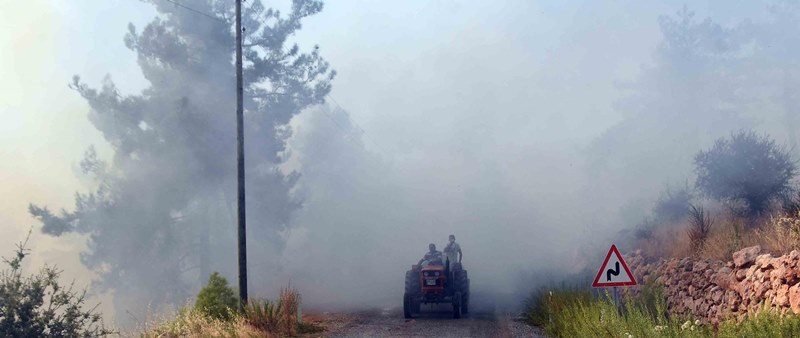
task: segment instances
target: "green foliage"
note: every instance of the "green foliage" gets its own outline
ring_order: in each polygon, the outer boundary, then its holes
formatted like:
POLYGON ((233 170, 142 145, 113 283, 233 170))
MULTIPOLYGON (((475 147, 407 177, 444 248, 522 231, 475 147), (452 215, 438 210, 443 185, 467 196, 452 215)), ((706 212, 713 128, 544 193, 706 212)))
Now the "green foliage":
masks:
POLYGON ((691 318, 677 318, 668 316, 662 290, 658 285, 644 285, 637 296, 622 297, 622 306, 618 309, 615 305, 609 291, 596 296, 588 290, 568 289, 540 289, 533 293, 527 307, 526 316, 529 323, 543 328, 548 335, 554 337, 712 337, 718 338, 737 337, 800 337, 800 316, 789 314, 783 316, 766 308, 740 322, 735 319, 724 321, 716 329, 691 318))
POLYGON ((756 216, 766 212, 771 201, 784 196, 791 190, 790 181, 796 173, 796 165, 787 150, 777 144, 768 135, 760 136, 751 131, 739 131, 731 135, 730 139, 722 138, 717 140, 711 149, 697 153, 694 160, 697 175, 696 186, 706 195, 721 201, 744 204, 746 208, 743 213, 748 216, 756 216))
POLYGON ((754 315, 748 317, 740 323, 731 320, 723 323, 719 326, 719 337, 796 337, 800 336, 800 316, 790 314, 782 316, 775 311, 765 308, 754 315))
POLYGON ((195 309, 204 313, 213 318, 223 320, 227 320, 231 319, 238 305, 238 300, 233 289, 229 287, 226 279, 218 273, 215 272, 210 275, 207 285, 201 289, 197 296, 195 304, 195 309))
POLYGON ((53 267, 44 267, 36 275, 22 276, 22 263, 28 252, 25 248, 27 240, 19 244, 12 259, 3 259, 9 268, 0 272, 0 336, 5 337, 98 337, 114 333, 104 327, 101 316, 93 310, 84 310, 85 290, 80 292, 74 291, 72 283, 67 287, 61 286, 58 281, 61 271, 53 267))

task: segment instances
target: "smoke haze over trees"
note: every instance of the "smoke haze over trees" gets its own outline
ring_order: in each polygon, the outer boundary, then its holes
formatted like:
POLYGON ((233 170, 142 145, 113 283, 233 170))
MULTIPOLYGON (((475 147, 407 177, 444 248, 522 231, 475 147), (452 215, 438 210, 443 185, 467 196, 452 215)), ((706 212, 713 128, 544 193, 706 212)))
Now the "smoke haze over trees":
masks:
MULTIPOLYGON (((671 3, 662 17, 638 16, 657 24, 660 39, 633 79, 618 85, 621 97, 612 108, 596 107, 599 97, 618 93, 585 85, 583 78, 598 78, 610 84, 621 79, 605 78, 605 63, 626 64, 633 61, 605 60, 616 43, 624 48, 627 40, 610 38, 593 44, 596 21, 571 23, 567 54, 553 54, 542 36, 559 41, 561 33, 524 25, 540 8, 519 3, 471 16, 467 5, 449 6, 439 12, 421 8, 414 16, 444 15, 501 25, 506 31, 447 22, 436 32, 411 23, 339 58, 341 63, 361 64, 346 75, 366 83, 351 90, 349 107, 379 99, 368 111, 347 111, 327 101, 334 73, 315 47, 305 43, 298 49, 291 44, 308 16, 321 17, 321 2, 297 1, 288 12, 270 11, 254 0, 244 13, 247 36, 245 108, 250 278, 253 291, 273 291, 284 281, 297 285, 311 305, 396 304, 402 289, 402 272, 421 257, 430 241, 442 246, 451 232, 461 244, 475 285, 510 291, 519 272, 531 268, 573 272, 595 264, 587 254, 607 244, 619 229, 641 221, 666 185, 678 187, 663 216, 674 221, 693 197, 675 184, 692 180, 692 156, 735 130, 749 129, 768 134, 795 153, 798 106, 800 7, 794 2, 772 1, 761 3, 762 13, 721 21, 694 14, 693 8, 671 3), (375 120, 365 134, 350 117, 368 113, 375 120), (381 97, 358 93, 366 86, 386 88, 381 97), (414 60, 392 47, 419 51, 414 60), (576 71, 570 66, 583 60, 592 67, 576 71), (453 44, 427 39, 440 34, 453 44), (545 51, 537 55, 525 48, 545 51)), ((149 303, 183 304, 215 270, 230 279, 235 275, 235 155, 233 46, 231 1, 196 1, 191 5, 220 19, 209 19, 164 1, 151 1, 160 15, 144 28, 130 27, 125 39, 150 87, 134 95, 122 94, 115 83, 126 79, 109 79, 97 86, 75 79, 71 86, 92 106, 88 117, 113 148, 113 158, 104 158, 90 148, 80 167, 94 179, 89 191, 76 195, 76 206, 60 213, 32 204, 30 212, 43 222, 43 231, 54 236, 74 231, 90 238, 81 262, 100 275, 96 285, 113 291, 118 314, 140 311, 149 303)), ((541 7, 542 27, 563 8, 552 4, 541 7)), ((588 4, 581 11, 601 10, 613 4, 588 4)))
MULTIPOLYGON (((97 182, 95 191, 76 194, 75 210, 57 216, 45 209, 31 204, 31 213, 43 222, 43 232, 56 236, 72 231, 89 234, 89 250, 82 255, 82 263, 100 275, 95 287, 114 289, 116 302, 140 311, 147 305, 180 304, 193 294, 193 286, 206 280, 211 271, 218 270, 232 276, 236 270, 229 262, 235 252, 233 213, 235 203, 235 163, 228 159, 235 149, 234 120, 235 94, 233 63, 233 3, 226 1, 197 1, 193 6, 218 18, 199 20, 196 14, 162 1, 152 1, 161 15, 139 32, 130 24, 125 45, 138 55, 138 64, 151 86, 138 95, 122 96, 111 79, 106 79, 100 89, 94 89, 75 76, 71 85, 91 106, 89 118, 114 149, 114 158, 106 162, 89 148, 80 168, 97 182)), ((285 159, 285 144, 292 131, 286 126, 292 117, 308 106, 323 102, 334 74, 315 48, 309 53, 301 52, 298 46, 287 43, 287 38, 301 27, 301 20, 321 11, 321 1, 296 0, 288 16, 266 8, 255 0, 244 18, 249 29, 245 37, 246 108, 248 228, 251 242, 249 253, 256 257, 272 257, 281 251, 280 232, 287 228, 292 214, 303 203, 290 193, 300 175, 296 172, 284 173, 277 168, 285 159)), ((256 268, 252 278, 257 280, 265 269, 256 268)), ((255 261, 269 266, 269 261, 255 261)))

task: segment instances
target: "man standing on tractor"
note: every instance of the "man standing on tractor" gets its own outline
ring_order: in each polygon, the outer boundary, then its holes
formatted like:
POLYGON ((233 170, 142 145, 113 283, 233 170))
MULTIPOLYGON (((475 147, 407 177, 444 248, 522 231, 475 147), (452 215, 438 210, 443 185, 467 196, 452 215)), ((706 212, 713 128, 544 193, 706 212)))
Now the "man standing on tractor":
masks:
POLYGON ((426 262, 426 265, 443 265, 442 257, 442 253, 436 250, 435 244, 431 243, 429 246, 429 250, 419 262, 418 265, 420 265, 424 262, 426 262))
POLYGON ((455 242, 455 236, 451 234, 449 237, 449 242, 445 248, 444 253, 449 261, 451 266, 456 263, 460 264, 463 257, 463 254, 459 244, 455 242))

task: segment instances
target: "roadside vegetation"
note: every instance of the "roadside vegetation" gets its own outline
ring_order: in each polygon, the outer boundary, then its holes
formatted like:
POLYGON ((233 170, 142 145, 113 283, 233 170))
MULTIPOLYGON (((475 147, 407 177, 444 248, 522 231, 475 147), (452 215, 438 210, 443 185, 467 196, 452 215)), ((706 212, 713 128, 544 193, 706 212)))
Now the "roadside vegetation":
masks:
POLYGON ((594 293, 587 289, 576 289, 566 288, 550 289, 544 288, 536 291, 528 301, 526 319, 531 324, 541 327, 548 336, 555 337, 714 337, 720 338, 737 337, 800 337, 800 316, 790 315, 782 316, 778 313, 765 309, 740 321, 730 319, 721 323, 716 327, 691 318, 676 318, 668 315, 659 286, 646 285, 638 296, 622 297, 619 308, 615 305, 610 292, 594 293))
POLYGON ((35 274, 27 275, 23 273, 23 262, 30 252, 26 247, 30 233, 27 238, 19 244, 11 258, 2 258, 7 268, 0 272, 0 336, 5 337, 98 337, 110 335, 114 332, 106 328, 99 313, 93 308, 86 309, 86 290, 75 290, 74 284, 64 285, 59 281, 61 270, 55 267, 45 266, 35 274))
POLYGON ((627 247, 640 249, 646 258, 678 258, 692 256, 724 260, 729 259, 733 252, 746 246, 759 245, 767 252, 779 255, 800 247, 800 188, 796 184, 797 165, 786 148, 777 144, 768 136, 744 130, 732 133, 730 137, 718 139, 710 149, 699 151, 694 158, 696 179, 694 185, 668 186, 656 201, 650 216, 635 226, 627 247))
MULTIPOLYGON (((768 136, 742 130, 718 140, 708 149, 698 151, 694 158, 695 182, 667 187, 657 198, 649 215, 625 233, 630 235, 623 246, 629 250, 638 250, 646 260, 692 257, 728 261, 734 252, 748 246, 761 245, 763 252, 781 255, 800 248, 800 189, 796 184, 797 165, 786 148, 779 145, 768 136)), ((765 307, 742 318, 728 318, 714 325, 692 318, 673 316, 667 311, 665 295, 659 285, 651 284, 640 287, 640 292, 622 297, 621 304, 617 308, 609 290, 591 290, 588 286, 545 288, 534 291, 527 301, 526 318, 530 324, 542 327, 549 336, 559 337, 800 337, 800 315, 780 313, 765 307)))
MULTIPOLYGON (((93 337, 116 336, 118 333, 104 325, 101 315, 95 311, 96 307, 86 307, 86 290, 76 290, 73 284, 63 285, 59 279, 62 271, 55 267, 45 266, 36 273, 29 275, 23 274, 25 258, 30 255, 25 238, 17 247, 10 258, 3 257, 6 268, 0 271, 0 337, 93 337)), ((183 307, 171 318, 154 323, 142 323, 143 327, 132 336, 146 337, 290 337, 302 334, 323 332, 323 328, 312 323, 303 322, 300 308, 301 296, 298 290, 289 287, 282 289, 277 300, 251 299, 240 314, 235 290, 229 287, 226 279, 215 272, 209 277, 208 284, 199 292, 193 305, 183 307)))
POLYGON ((229 287, 226 279, 215 272, 209 278, 208 284, 199 292, 195 304, 181 308, 175 317, 155 324, 151 327, 145 326, 141 332, 142 337, 251 337, 291 337, 301 334, 322 332, 323 328, 312 323, 303 323, 300 309, 301 295, 296 289, 286 288, 281 290, 279 298, 274 301, 263 299, 250 299, 243 312, 238 312, 238 303, 235 290, 229 287))

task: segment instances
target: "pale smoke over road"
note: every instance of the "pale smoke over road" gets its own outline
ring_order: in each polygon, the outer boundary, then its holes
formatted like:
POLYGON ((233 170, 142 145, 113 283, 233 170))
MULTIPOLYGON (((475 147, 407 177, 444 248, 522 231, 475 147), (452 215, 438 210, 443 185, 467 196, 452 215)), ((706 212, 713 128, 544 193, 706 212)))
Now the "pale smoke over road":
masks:
MULTIPOLYGON (((265 180, 252 189, 270 198, 251 200, 253 230, 262 225, 278 232, 260 231, 251 236, 251 287, 255 296, 271 297, 278 288, 289 283, 301 289, 306 305, 336 309, 399 304, 404 271, 420 258, 431 241, 441 248, 452 233, 462 246, 474 286, 512 303, 542 280, 554 280, 596 264, 592 256, 618 237, 618 231, 641 221, 664 185, 691 179, 691 156, 716 138, 743 127, 770 134, 780 143, 795 144, 800 71, 797 59, 799 6, 783 1, 749 2, 707 1, 682 10, 681 3, 613 3, 518 2, 470 4, 441 1, 428 4, 378 2, 363 4, 327 3, 323 12, 307 19, 295 38, 304 49, 320 43, 320 53, 339 73, 331 91, 348 112, 328 98, 325 106, 312 105, 301 113, 289 110, 265 111, 263 125, 279 127, 263 135, 253 131, 249 149, 262 164, 251 171, 265 180), (269 170, 278 165, 284 175, 269 170), (351 123, 356 120, 366 134, 351 123)), ((209 267, 235 281, 235 262, 228 176, 211 174, 229 172, 222 143, 199 137, 209 127, 221 140, 233 136, 229 121, 213 112, 226 111, 230 97, 207 94, 227 89, 231 79, 227 67, 196 69, 188 75, 155 77, 161 64, 143 57, 151 81, 168 89, 148 119, 180 109, 210 116, 208 125, 191 126, 157 120, 189 139, 186 148, 174 148, 175 158, 199 158, 201 163, 164 159, 151 168, 124 161, 122 166, 144 182, 134 188, 170 188, 133 201, 166 212, 133 213, 121 221, 166 215, 209 227, 212 240, 206 247, 195 228, 175 227, 193 240, 182 243, 210 261, 209 267), (195 193, 171 209, 160 203, 168 194, 188 190, 195 193), (184 175, 156 170, 179 165, 193 176, 184 175)), ((129 308, 125 301, 156 299, 160 281, 131 274, 108 284, 130 293, 118 299, 117 311, 129 308), (138 290, 123 283, 139 279, 153 288, 138 290)), ((204 37, 203 30, 226 32, 192 13, 156 0, 160 12, 174 15, 194 37, 204 37)), ((189 270, 176 278, 189 285, 180 295, 192 296, 206 271, 189 270)), ((217 43, 224 57, 225 33, 212 38, 196 38, 197 46, 217 43)), ((93 115, 99 130, 111 134, 118 131, 112 122, 93 115)), ((137 42, 158 52, 163 45, 156 38, 137 42)), ((130 133, 148 132, 146 125, 131 121, 130 133)), ((127 243, 122 235, 104 245, 113 249, 127 243)), ((131 233, 146 236, 153 230, 144 226, 131 233)), ((216 61, 216 53, 194 55, 216 61)), ((99 87, 100 78, 87 80, 91 87, 99 87)), ((120 265, 138 263, 123 256, 120 265)), ((153 252, 152 261, 168 256, 153 252)), ((54 210, 72 205, 51 205, 54 210)))

